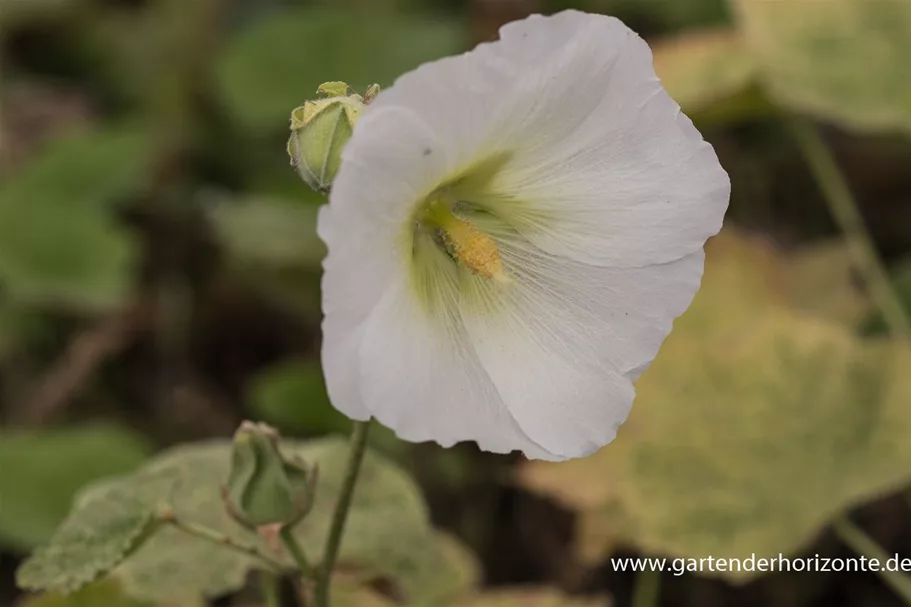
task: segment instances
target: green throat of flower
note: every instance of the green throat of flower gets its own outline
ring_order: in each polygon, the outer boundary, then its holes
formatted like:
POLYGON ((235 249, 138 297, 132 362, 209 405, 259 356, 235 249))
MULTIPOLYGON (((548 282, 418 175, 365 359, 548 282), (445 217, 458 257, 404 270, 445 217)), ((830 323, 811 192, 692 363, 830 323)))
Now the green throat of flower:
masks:
POLYGON ((460 264, 471 273, 486 279, 508 284, 511 280, 505 271, 498 247, 492 238, 477 228, 470 220, 459 217, 455 212, 456 203, 448 200, 445 196, 435 195, 424 202, 418 216, 416 229, 429 231, 434 239, 456 263, 460 264))
POLYGON ((437 316, 454 312, 453 305, 466 305, 479 313, 490 313, 499 308, 504 300, 504 290, 521 278, 522 268, 516 266, 522 262, 503 249, 506 243, 519 236, 517 230, 539 219, 538 214, 523 200, 517 200, 506 188, 502 178, 511 157, 508 152, 492 155, 445 181, 416 205, 404 234, 403 243, 415 296, 426 311, 437 316))

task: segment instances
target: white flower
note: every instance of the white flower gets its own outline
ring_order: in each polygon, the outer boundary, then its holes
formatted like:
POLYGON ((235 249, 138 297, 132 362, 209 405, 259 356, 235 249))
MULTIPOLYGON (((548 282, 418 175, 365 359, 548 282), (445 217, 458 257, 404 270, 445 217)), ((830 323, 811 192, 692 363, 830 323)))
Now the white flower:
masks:
POLYGON ((687 308, 700 283, 704 241, 719 230, 730 194, 730 183, 713 150, 660 86, 647 44, 615 18, 569 11, 549 17, 535 16, 502 27, 500 41, 482 44, 469 53, 426 64, 400 78, 367 108, 343 152, 342 165, 319 219, 319 233, 328 246, 323 283, 323 365, 330 397, 337 408, 356 420, 373 416, 410 442, 433 440, 445 446, 468 439, 495 453, 521 449, 528 457, 555 460, 587 455, 613 440, 634 399, 633 382, 652 361, 677 316, 687 308))

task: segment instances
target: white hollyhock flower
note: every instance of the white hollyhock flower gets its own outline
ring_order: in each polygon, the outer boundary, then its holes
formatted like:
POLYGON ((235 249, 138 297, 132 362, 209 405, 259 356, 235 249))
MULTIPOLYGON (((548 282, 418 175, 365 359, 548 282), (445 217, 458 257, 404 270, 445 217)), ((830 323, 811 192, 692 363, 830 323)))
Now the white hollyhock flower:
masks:
POLYGON ((704 241, 719 230, 730 194, 730 183, 714 152, 656 79, 649 46, 615 18, 569 11, 549 17, 535 16, 502 27, 500 41, 483 44, 465 54, 427 64, 403 76, 367 107, 343 153, 342 165, 319 219, 319 233, 328 246, 323 283, 323 363, 329 393, 335 406, 354 419, 374 417, 410 442, 433 440, 445 446, 468 439, 493 452, 523 451, 528 457, 556 460, 587 455, 613 440, 634 399, 633 382, 652 361, 677 316, 689 306, 701 280, 704 241))

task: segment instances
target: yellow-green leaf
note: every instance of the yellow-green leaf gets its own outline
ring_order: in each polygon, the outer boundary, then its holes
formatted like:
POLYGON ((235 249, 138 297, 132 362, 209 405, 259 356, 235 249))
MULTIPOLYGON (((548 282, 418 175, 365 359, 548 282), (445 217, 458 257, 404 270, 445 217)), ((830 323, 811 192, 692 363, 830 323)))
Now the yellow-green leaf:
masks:
POLYGON ((653 47, 655 69, 667 91, 692 119, 701 123, 723 123, 767 113, 770 106, 763 98, 756 85, 756 66, 752 56, 738 33, 732 29, 687 32, 674 38, 659 41, 653 47))
MULTIPOLYGON (((772 555, 797 551, 834 516, 853 505, 896 489, 911 478, 911 444, 904 439, 911 431, 911 381, 905 369, 911 368, 911 352, 906 345, 861 340, 848 330, 839 314, 831 315, 820 295, 797 298, 787 263, 772 249, 748 244, 728 233, 711 242, 704 285, 690 311, 681 318, 653 364, 637 384, 638 395, 629 421, 623 425, 616 441, 591 457, 559 464, 533 463, 522 469, 521 478, 529 488, 551 495, 580 514, 577 552, 586 563, 599 560, 618 543, 629 542, 647 551, 686 557, 772 555), (822 319, 806 315, 812 309, 823 310, 822 319)), ((839 293, 843 285, 836 279, 827 286, 839 293)))
POLYGON ((911 69, 908 62, 911 52, 911 3, 904 0, 732 0, 743 32, 760 65, 770 93, 781 103, 798 111, 809 113, 859 129, 877 131, 900 129, 911 132, 911 69))
POLYGON ((23 602, 21 607, 155 607, 150 603, 136 600, 126 596, 117 582, 113 580, 105 580, 91 584, 76 592, 67 594, 57 593, 47 593, 33 597, 23 602))
POLYGON ((38 549, 16 572, 17 584, 24 589, 58 591, 65 594, 82 588, 99 577, 105 575, 126 559, 157 528, 153 511, 122 486, 102 495, 95 495, 82 501, 55 533, 49 544, 38 549))
MULTIPOLYGON (((438 605, 465 592, 474 578, 472 558, 438 537, 430 525, 427 510, 417 485, 401 470, 377 454, 369 451, 360 474, 339 557, 339 567, 366 579, 388 579, 413 605, 438 605)), ((256 534, 241 527, 226 514, 219 487, 227 480, 231 447, 227 440, 179 446, 149 461, 142 469, 130 476, 105 481, 87 489, 78 498, 70 518, 80 522, 80 531, 90 530, 92 538, 108 530, 91 511, 101 504, 140 503, 144 508, 156 511, 165 504, 181 519, 199 524, 290 564, 290 558, 256 534)), ((137 598, 157 601, 201 594, 215 596, 235 591, 245 584, 246 574, 257 564, 249 558, 169 527, 162 527, 125 560, 108 558, 109 550, 102 551, 105 568, 122 561, 112 574, 122 582, 127 593, 137 598)), ((294 529, 299 541, 312 559, 321 553, 342 482, 347 452, 347 442, 336 437, 307 442, 285 441, 282 449, 320 467, 320 478, 313 511, 294 529)), ((89 578, 74 562, 55 563, 54 576, 89 578)), ((100 567, 91 567, 90 575, 100 572, 100 567)), ((57 551, 54 541, 45 551, 57 551)))
POLYGON ((64 594, 54 592, 37 595, 29 598, 21 603, 19 607, 206 607, 206 603, 198 598, 181 599, 164 603, 152 603, 131 598, 125 594, 121 586, 116 580, 108 578, 91 584, 74 593, 64 594))

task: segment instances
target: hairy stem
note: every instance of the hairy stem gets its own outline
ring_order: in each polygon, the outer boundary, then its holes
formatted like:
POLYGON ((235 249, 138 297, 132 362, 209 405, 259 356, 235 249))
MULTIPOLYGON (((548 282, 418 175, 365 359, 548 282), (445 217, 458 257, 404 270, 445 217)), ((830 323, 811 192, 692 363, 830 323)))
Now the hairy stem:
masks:
POLYGON ((859 554, 864 556, 868 559, 877 559, 879 563, 876 572, 886 585, 890 587, 903 601, 907 605, 911 606, 911 578, 896 571, 886 571, 885 566, 890 557, 880 545, 846 517, 842 517, 834 522, 834 530, 841 540, 859 554))
POLYGON ((329 599, 331 576, 337 557, 356 483, 366 449, 370 420, 365 421, 356 421, 350 441, 350 448, 343 482, 331 523, 329 534, 326 542, 322 561, 317 575, 316 594, 316 607, 329 607, 329 599))
POLYGON ((661 580, 661 575, 660 571, 646 568, 636 576, 631 607, 656 607, 659 603, 661 580))
POLYGON ((290 527, 283 527, 279 534, 281 540, 283 544, 300 570, 304 577, 313 578, 314 571, 308 560, 304 551, 294 536, 290 527))
POLYGON ((282 607, 279 579, 275 573, 269 572, 259 572, 259 581, 261 597, 266 607, 282 607))
POLYGON ((793 117, 788 120, 792 132, 804 155, 835 219, 844 233, 856 266, 863 275, 871 296, 895 337, 911 341, 911 323, 881 261, 849 187, 834 158, 813 125, 806 120, 798 117, 793 117))
POLYGON ((265 554, 255 547, 241 544, 225 534, 196 523, 179 519, 173 511, 167 510, 159 514, 159 520, 176 528, 187 534, 224 547, 233 551, 256 559, 269 571, 277 573, 286 569, 280 562, 265 554))

